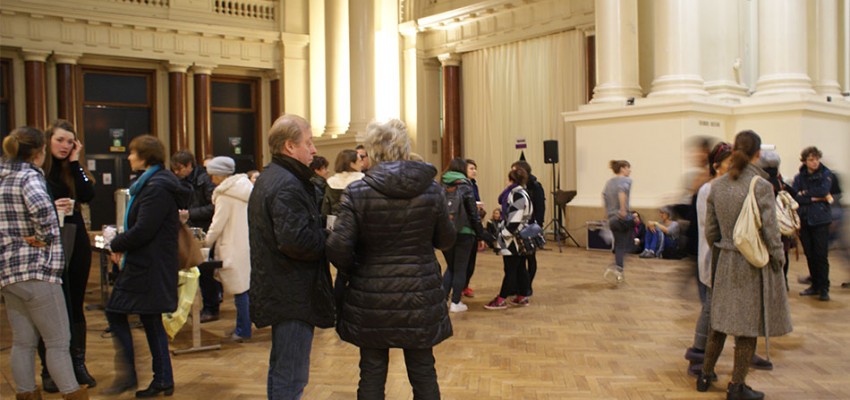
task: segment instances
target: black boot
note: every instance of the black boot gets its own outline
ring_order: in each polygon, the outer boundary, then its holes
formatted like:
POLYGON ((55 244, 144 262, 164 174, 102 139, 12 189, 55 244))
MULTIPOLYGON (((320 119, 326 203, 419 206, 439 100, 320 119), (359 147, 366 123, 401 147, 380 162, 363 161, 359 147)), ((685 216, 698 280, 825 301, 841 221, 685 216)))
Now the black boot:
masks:
POLYGON ((90 388, 94 388, 98 382, 89 374, 85 364, 86 342, 86 326, 85 322, 76 322, 72 325, 71 344, 70 351, 73 363, 74 371, 76 379, 79 384, 85 384, 90 388))
POLYGON ((708 391, 711 386, 712 382, 718 380, 715 373, 706 374, 701 371, 697 374, 696 389, 700 392, 704 392, 708 391))
POLYGON ((727 400, 762 400, 764 397, 764 393, 754 390, 750 387, 743 383, 739 383, 735 384, 730 382, 727 389, 727 400))

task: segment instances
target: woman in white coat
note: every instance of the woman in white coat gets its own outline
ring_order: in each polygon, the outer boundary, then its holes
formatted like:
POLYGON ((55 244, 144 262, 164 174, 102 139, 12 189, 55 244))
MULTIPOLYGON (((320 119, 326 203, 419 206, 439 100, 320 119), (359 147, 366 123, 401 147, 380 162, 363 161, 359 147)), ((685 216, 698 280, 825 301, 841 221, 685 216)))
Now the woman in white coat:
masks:
POLYGON ((252 337, 248 292, 250 288, 250 273, 251 269, 250 258, 248 219, 247 212, 248 202, 253 186, 246 174, 234 175, 235 161, 229 157, 216 157, 208 161, 206 169, 216 187, 211 198, 215 209, 212 222, 206 236, 206 246, 216 243, 216 259, 222 261, 222 267, 216 274, 217 279, 222 282, 225 294, 233 294, 237 313, 235 329, 229 338, 233 342, 244 342, 252 337))

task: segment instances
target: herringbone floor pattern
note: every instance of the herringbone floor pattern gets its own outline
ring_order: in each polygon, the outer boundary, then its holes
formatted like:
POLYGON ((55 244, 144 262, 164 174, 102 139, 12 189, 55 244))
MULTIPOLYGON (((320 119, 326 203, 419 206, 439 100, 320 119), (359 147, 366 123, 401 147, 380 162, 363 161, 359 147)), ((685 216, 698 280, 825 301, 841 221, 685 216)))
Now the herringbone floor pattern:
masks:
MULTIPOLYGON (((718 366, 719 381, 708 394, 694 391, 694 379, 686 374, 685 350, 690 344, 699 307, 691 265, 683 261, 627 258, 626 282, 616 289, 605 283, 601 274, 613 257, 607 253, 568 248, 562 253, 547 250, 538 255, 540 265, 531 306, 491 312, 482 307, 498 290, 502 274, 501 257, 480 252, 473 284, 478 297, 467 299, 470 311, 452 315, 455 335, 436 348, 437 368, 443 398, 468 400, 509 399, 722 399, 730 376, 732 344, 730 340, 718 366)), ((751 371, 747 382, 771 399, 850 399, 850 314, 850 289, 840 289, 840 282, 850 280, 850 264, 836 255, 832 257, 832 302, 825 303, 795 294, 805 287, 795 282, 797 275, 805 273, 805 258, 792 262, 790 299, 795 330, 791 335, 770 340, 771 358, 777 367, 772 371, 751 371)), ((176 383, 175 399, 264 399, 270 329, 257 330, 250 344, 224 344, 221 350, 172 357, 176 383)), ((339 340, 332 329, 316 332, 312 355, 310 383, 305 392, 304 399, 355 399, 358 376, 358 349, 339 340)), ((100 336, 107 323, 101 311, 89 311, 89 368, 100 384, 92 392, 93 398, 103 398, 97 393, 113 379, 111 340, 100 336)), ((387 399, 413 399, 400 351, 393 351, 386 389, 387 399)), ((0 399, 14 397, 9 361, 10 331, 4 314, 0 318, 0 373, 0 399)), ((223 303, 222 320, 202 325, 205 344, 218 343, 232 326, 235 315, 231 299, 223 303)), ((142 330, 135 330, 140 384, 146 385, 151 378, 149 354, 142 330)), ((173 343, 172 348, 186 348, 192 343, 188 324, 173 343)), ((89 301, 96 304, 98 278, 93 267, 89 301)), ((764 341, 759 341, 759 353, 764 355, 764 341)), ((133 398, 128 392, 120 398, 133 398)))

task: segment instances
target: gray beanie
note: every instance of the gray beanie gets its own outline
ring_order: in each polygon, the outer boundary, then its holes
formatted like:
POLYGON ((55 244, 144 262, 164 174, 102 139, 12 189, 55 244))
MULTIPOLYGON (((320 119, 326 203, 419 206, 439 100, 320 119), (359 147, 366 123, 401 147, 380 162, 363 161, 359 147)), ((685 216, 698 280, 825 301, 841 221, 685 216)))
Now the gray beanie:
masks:
POLYGON ((208 175, 225 176, 232 175, 235 171, 235 163, 233 159, 229 157, 223 156, 219 156, 207 161, 206 168, 208 175))
POLYGON ((770 150, 766 150, 761 152, 761 156, 757 163, 757 166, 763 169, 768 168, 778 168, 781 161, 780 157, 777 152, 770 150))

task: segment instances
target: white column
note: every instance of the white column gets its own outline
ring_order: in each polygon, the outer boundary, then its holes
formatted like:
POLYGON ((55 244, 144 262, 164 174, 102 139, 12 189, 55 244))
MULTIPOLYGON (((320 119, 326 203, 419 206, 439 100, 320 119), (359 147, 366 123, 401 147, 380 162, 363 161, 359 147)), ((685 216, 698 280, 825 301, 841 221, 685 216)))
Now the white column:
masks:
POLYGON ((374 0, 349 0, 349 30, 351 85, 351 121, 349 126, 348 133, 353 133, 360 137, 365 135, 367 125, 375 116, 375 54, 374 50, 375 44, 375 33, 374 0))
POLYGON ((843 0, 842 20, 843 20, 842 42, 843 46, 843 58, 841 74, 843 82, 843 93, 849 101, 850 99, 850 0, 843 0))
POLYGON ((813 68, 811 72, 813 87, 818 94, 834 96, 840 95, 840 87, 837 80, 838 76, 838 5, 837 0, 818 0, 814 5, 814 17, 815 22, 814 33, 814 47, 811 59, 813 68))
POLYGON ((725 100, 735 101, 747 96, 747 89, 743 84, 743 80, 741 66, 743 57, 740 50, 739 5, 737 0, 699 1, 700 32, 703 40, 700 44, 701 66, 702 75, 705 81, 705 90, 713 97, 725 100))
POLYGON ((592 103, 623 102, 630 98, 638 98, 642 95, 639 83, 638 56, 638 39, 637 0, 595 0, 596 48, 596 63, 597 79, 592 103))
POLYGON ((800 0, 772 0, 767 4, 762 4, 759 8, 759 75, 754 96, 759 96, 783 94, 813 94, 811 80, 807 73, 807 31, 806 27, 807 9, 807 2, 800 0))
POLYGON ((654 18, 655 78, 652 84, 652 90, 648 97, 664 96, 699 95, 707 95, 702 77, 699 72, 700 66, 700 55, 698 7, 688 0, 656 0, 654 18))
POLYGON ((348 0, 325 0, 325 22, 326 52, 325 56, 326 68, 326 92, 327 120, 324 135, 330 136, 344 133, 348 125, 349 111, 348 107, 350 98, 349 81, 348 15, 348 0))

